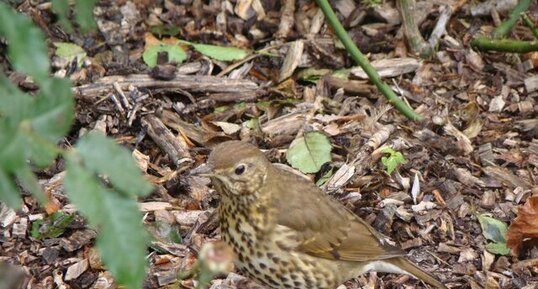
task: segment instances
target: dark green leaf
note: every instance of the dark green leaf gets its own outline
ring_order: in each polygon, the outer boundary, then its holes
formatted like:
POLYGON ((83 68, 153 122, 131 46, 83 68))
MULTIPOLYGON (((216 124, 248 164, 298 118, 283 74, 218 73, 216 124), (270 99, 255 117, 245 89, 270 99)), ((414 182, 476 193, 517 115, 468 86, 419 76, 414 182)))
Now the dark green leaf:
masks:
POLYGON ((20 194, 13 181, 11 177, 0 167, 0 201, 6 203, 9 207, 14 208, 19 208, 21 204, 20 194))
MULTIPOLYGON (((47 54, 46 42, 42 32, 25 16, 16 12, 4 3, 0 2, 0 35, 4 36, 8 43, 8 55, 14 68, 23 73, 30 75, 38 82, 48 77, 49 61, 47 54)), ((77 1, 81 3, 86 1, 77 1)))
POLYGON ((59 20, 58 21, 66 31, 67 33, 71 33, 73 32, 73 28, 68 18, 70 5, 69 7, 69 0, 52 0, 52 11, 57 15, 59 20))
POLYGON ((38 182, 37 178, 30 168, 28 164, 19 168, 14 172, 22 187, 32 194, 41 204, 45 204, 47 201, 43 192, 38 182))
POLYGON ((70 87, 70 83, 66 80, 54 78, 50 78, 43 82, 39 95, 36 98, 33 107, 32 130, 38 133, 45 138, 51 141, 55 142, 66 134, 69 130, 74 119, 74 101, 70 87))
POLYGON ((8 118, 12 125, 16 125, 18 128, 18 123, 23 120, 31 116, 31 109, 33 100, 30 96, 26 94, 21 91, 11 83, 7 77, 0 72, 0 103, 3 105, 0 105, 0 116, 8 118))
POLYGON ((12 172, 26 165, 26 161, 28 152, 25 148, 25 141, 23 135, 11 118, 5 117, 7 118, 0 118, 0 169, 4 169, 7 172, 12 172))
POLYGON ((93 17, 93 11, 96 1, 97 0, 77 0, 75 8, 76 20, 79 25, 84 32, 88 31, 96 27, 95 21, 93 17))
POLYGON ((135 201, 131 198, 110 190, 100 184, 94 173, 81 166, 81 161, 75 153, 70 153, 67 157, 67 173, 64 182, 67 194, 71 200, 88 219, 93 226, 101 229, 97 242, 97 246, 100 251, 102 259, 117 281, 131 289, 137 289, 141 287, 145 274, 144 270, 147 235, 141 222, 141 214, 135 201))
POLYGON ((80 139, 77 145, 79 153, 83 160, 86 167, 95 173, 106 175, 114 186, 121 192, 130 196, 143 196, 147 194, 152 190, 152 186, 143 179, 140 170, 136 165, 130 153, 124 148, 118 145, 113 141, 96 132, 92 132, 80 139))
POLYGON ((145 254, 148 241, 147 234, 141 220, 142 216, 135 201, 123 198, 116 194, 112 194, 102 191, 105 196, 105 201, 103 204, 103 210, 109 214, 108 221, 102 225, 100 234, 97 240, 97 246, 100 251, 103 261, 119 283, 126 285, 127 288, 135 289, 140 288, 145 276, 145 254))

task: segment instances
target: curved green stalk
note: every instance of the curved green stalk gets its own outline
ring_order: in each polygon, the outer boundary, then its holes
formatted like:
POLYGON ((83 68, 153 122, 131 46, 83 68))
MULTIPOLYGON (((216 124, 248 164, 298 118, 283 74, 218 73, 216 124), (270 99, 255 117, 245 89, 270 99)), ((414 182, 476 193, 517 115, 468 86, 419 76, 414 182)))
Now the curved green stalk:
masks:
POLYGON ((525 53, 529 52, 538 51, 538 41, 524 41, 518 40, 496 39, 490 39, 486 37, 477 37, 471 41, 471 47, 484 51, 490 50, 497 51, 516 53, 525 53))
POLYGON ((402 100, 398 98, 391 88, 384 82, 382 81, 377 72, 370 64, 367 59, 356 46, 338 19, 327 0, 316 0, 316 2, 324 14, 328 22, 331 26, 338 37, 352 57, 363 69, 370 79, 394 107, 408 118, 415 121, 421 120, 423 117, 418 114, 402 100))
POLYGON ((520 14, 526 11, 529 7, 531 3, 531 0, 519 0, 518 4, 516 6, 512 11, 510 14, 509 18, 505 21, 498 27, 495 30, 493 34, 493 38, 496 39, 500 39, 505 37, 516 23, 520 17, 520 14))

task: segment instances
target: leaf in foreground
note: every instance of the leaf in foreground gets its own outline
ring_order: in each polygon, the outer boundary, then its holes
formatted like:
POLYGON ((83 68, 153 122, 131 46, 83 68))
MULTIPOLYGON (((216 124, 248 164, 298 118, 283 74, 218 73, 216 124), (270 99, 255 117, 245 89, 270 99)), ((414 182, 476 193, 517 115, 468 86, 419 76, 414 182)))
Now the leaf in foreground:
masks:
POLYGON ((304 136, 296 139, 291 143, 286 155, 287 159, 291 166, 299 170, 304 173, 314 173, 318 172, 323 164, 331 161, 331 155, 330 153, 332 148, 330 142, 326 136, 318 132, 310 132, 304 134, 304 136))
POLYGON ((78 141, 77 148, 84 161, 86 168, 97 174, 105 175, 116 188, 122 193, 128 196, 143 196, 149 193, 152 188, 150 184, 143 180, 142 175, 139 169, 136 165, 130 153, 110 139, 97 132, 93 132, 78 141))
POLYGON ((8 55, 13 65, 16 70, 29 75, 39 81, 48 77, 49 61, 46 51, 46 42, 43 34, 40 29, 35 26, 28 18, 22 14, 17 13, 10 7, 0 1, 0 36, 4 36, 7 40, 9 44, 8 49, 8 55))
POLYGON ((97 239, 97 246, 105 264, 118 282, 131 289, 137 289, 141 287, 145 274, 145 255, 147 240, 147 235, 141 222, 141 214, 138 210, 135 200, 104 187, 93 172, 82 166, 82 160, 76 152, 71 152, 67 157, 67 171, 64 184, 68 195, 71 200, 88 220, 92 226, 101 230, 97 239))

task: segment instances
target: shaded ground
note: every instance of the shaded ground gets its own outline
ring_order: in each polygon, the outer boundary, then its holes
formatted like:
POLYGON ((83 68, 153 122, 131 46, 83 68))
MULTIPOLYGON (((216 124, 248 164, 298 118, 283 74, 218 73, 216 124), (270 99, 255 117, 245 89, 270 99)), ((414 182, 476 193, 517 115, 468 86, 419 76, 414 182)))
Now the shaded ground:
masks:
MULTIPOLYGON (((193 288, 194 280, 176 281, 177 272, 191 268, 203 243, 218 238, 218 230, 209 215, 218 204, 218 197, 211 189, 207 179, 187 176, 186 172, 204 161, 211 145, 227 139, 240 139, 256 143, 273 162, 286 163, 285 152, 292 140, 308 131, 320 131, 331 138, 333 162, 311 177, 315 182, 330 169, 340 172, 323 186, 325 190, 407 250, 414 261, 433 273, 451 288, 536 288, 538 283, 538 249, 524 247, 519 257, 494 255, 485 250, 486 243, 476 215, 486 213, 509 224, 515 218, 517 209, 529 196, 538 194, 538 143, 536 54, 476 53, 467 44, 478 31, 492 31, 493 23, 490 16, 474 17, 469 15, 470 4, 464 5, 450 20, 435 57, 426 61, 401 59, 414 56, 406 49, 398 13, 391 1, 372 9, 351 1, 333 3, 358 47, 373 60, 390 59, 390 66, 404 71, 385 79, 425 118, 423 122, 413 123, 391 108, 376 88, 353 71, 347 81, 318 70, 349 68, 354 63, 335 41, 316 5, 308 1, 288 1, 285 8, 277 1, 238 1, 234 3, 226 1, 167 1, 101 1, 95 11, 99 31, 86 36, 66 34, 55 24, 49 10, 26 2, 20 7, 43 28, 51 42, 63 41, 77 43, 90 57, 82 68, 56 61, 56 74, 69 76, 77 86, 77 122, 65 144, 75 143, 79 134, 89 130, 103 131, 130 149, 157 189, 152 195, 140 202, 145 215, 144 220, 157 240, 149 251, 150 270, 145 288, 193 288), (177 28, 179 38, 193 42, 265 50, 268 54, 260 55, 231 68, 229 63, 216 61, 190 50, 187 61, 175 68, 167 64, 150 71, 142 61, 145 33, 164 24, 177 28), (389 176, 380 162, 382 146, 390 146, 404 155, 408 161, 389 176), (183 241, 175 244, 169 237, 169 230, 179 230, 183 241), (316 68, 319 78, 306 77, 305 68, 316 68), (289 69, 285 63, 296 63, 297 69, 289 69), (120 91, 113 88, 113 82, 119 83, 120 91), (411 191, 417 191, 415 204, 411 191)), ((99 263, 92 241, 96 236, 78 216, 62 236, 41 241, 29 238, 30 223, 46 215, 33 198, 26 197, 24 209, 15 212, 0 206, 0 259, 24 266, 32 277, 27 288, 106 288, 111 278, 99 263)), ((369 274, 348 282, 345 288, 394 288, 425 287, 417 281, 404 276, 385 274, 369 274)), ((60 162, 40 174, 45 189, 51 192, 64 212, 74 212, 57 181, 64 164, 60 162)), ((211 288, 257 288, 238 275, 216 276, 211 288)), ((419 26, 423 34, 430 33, 440 12, 441 2, 423 6, 426 17, 419 26)), ((519 24, 509 37, 517 39, 533 39, 529 29, 519 24)), ((535 2, 530 14, 537 19, 535 2)))

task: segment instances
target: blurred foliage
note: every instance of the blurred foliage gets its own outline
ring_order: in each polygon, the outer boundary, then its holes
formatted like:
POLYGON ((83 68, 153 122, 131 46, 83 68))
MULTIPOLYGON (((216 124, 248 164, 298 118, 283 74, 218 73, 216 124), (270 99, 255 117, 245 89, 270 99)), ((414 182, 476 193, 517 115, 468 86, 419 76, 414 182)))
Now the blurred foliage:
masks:
MULTIPOLYGON (((146 195, 152 190, 152 186, 144 180, 129 152, 99 133, 90 133, 80 138, 75 148, 65 149, 58 145, 70 130, 75 117, 75 104, 69 80, 50 77, 46 42, 42 32, 25 16, 16 12, 6 4, 0 2, 0 36, 7 42, 7 58, 12 69, 29 76, 39 89, 36 95, 28 95, 9 81, 4 72, 0 72, 0 154, 0 200, 14 208, 21 207, 20 189, 30 192, 43 206, 49 203, 49 197, 44 194, 34 171, 51 166, 60 156, 67 160, 67 171, 64 182, 65 192, 73 203, 99 233, 96 243, 106 267, 110 270, 117 282, 131 289, 141 288, 145 273, 145 257, 148 239, 135 198, 146 195)), ((60 236, 72 220, 69 216, 56 213, 49 218, 33 224, 32 236, 44 239, 60 236)), ((95 1, 77 1, 75 8, 79 25, 84 29, 91 26, 94 19, 88 20, 95 1)), ((70 10, 65 1, 53 1, 64 15, 70 10)))

